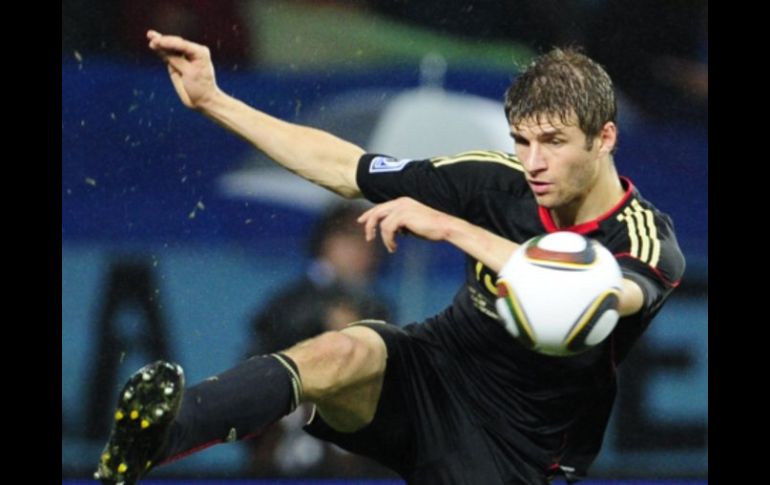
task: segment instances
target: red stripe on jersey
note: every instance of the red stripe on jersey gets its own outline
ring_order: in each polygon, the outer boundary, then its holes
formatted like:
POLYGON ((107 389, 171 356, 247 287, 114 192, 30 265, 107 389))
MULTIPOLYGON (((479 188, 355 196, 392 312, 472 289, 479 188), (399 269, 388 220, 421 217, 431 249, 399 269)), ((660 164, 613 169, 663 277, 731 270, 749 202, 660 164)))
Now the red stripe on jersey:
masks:
POLYGON ((619 211, 619 209, 625 205, 630 197, 634 187, 630 179, 620 176, 621 184, 625 186, 625 193, 621 199, 612 209, 593 220, 573 226, 561 228, 557 227, 553 220, 550 211, 542 206, 538 206, 538 212, 542 223, 548 233, 559 231, 568 231, 580 234, 586 234, 598 229, 598 224, 619 211))

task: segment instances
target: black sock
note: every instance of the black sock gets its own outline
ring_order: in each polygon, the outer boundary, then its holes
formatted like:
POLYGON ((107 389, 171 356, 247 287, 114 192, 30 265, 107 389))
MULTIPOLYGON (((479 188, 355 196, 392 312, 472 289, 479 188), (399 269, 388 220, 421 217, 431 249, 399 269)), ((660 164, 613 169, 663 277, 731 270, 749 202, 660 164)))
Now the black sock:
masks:
POLYGON ((253 437, 266 427, 294 410, 301 400, 301 387, 296 365, 284 354, 273 354, 266 356, 255 356, 222 373, 185 390, 179 412, 172 426, 164 452, 159 461, 171 461, 216 444, 253 437))

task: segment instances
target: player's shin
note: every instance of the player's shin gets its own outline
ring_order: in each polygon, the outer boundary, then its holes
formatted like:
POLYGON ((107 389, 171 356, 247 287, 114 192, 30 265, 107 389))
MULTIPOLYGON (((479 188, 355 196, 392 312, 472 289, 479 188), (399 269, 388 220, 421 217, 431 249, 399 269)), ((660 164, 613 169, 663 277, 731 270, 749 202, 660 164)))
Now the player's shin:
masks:
POLYGON ((267 356, 255 356, 220 374, 209 378, 185 391, 179 412, 172 426, 163 455, 163 461, 171 461, 219 443, 247 439, 256 435, 267 426, 294 410, 301 400, 301 385, 296 367, 290 359, 281 353, 267 356))

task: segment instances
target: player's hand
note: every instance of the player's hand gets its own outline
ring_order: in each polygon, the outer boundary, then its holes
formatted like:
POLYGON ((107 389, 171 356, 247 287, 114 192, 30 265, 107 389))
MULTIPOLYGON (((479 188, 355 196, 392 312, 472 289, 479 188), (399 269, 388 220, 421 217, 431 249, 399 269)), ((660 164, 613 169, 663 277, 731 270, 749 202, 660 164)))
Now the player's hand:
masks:
POLYGON ((209 49, 205 46, 191 42, 177 36, 165 35, 150 29, 147 34, 150 49, 156 52, 167 65, 168 71, 174 87, 179 97, 185 106, 196 109, 200 108, 215 95, 219 92, 215 79, 214 69, 211 59, 209 49))
POLYGON ((382 240, 388 251, 392 253, 397 250, 396 235, 404 232, 408 232, 426 239, 434 241, 439 241, 445 238, 448 225, 448 220, 451 216, 436 210, 407 197, 402 197, 385 203, 379 204, 368 210, 356 220, 364 225, 365 238, 368 242, 374 240, 379 226, 382 240))

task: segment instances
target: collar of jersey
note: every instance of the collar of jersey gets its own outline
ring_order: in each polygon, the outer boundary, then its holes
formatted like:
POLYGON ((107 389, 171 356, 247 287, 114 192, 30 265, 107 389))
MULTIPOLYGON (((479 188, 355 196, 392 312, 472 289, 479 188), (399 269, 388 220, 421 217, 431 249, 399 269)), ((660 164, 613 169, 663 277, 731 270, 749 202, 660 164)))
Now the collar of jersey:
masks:
POLYGON ((625 193, 621 200, 610 210, 593 220, 576 225, 567 227, 557 227, 553 220, 552 216, 549 210, 541 206, 538 206, 539 216, 543 225, 548 233, 559 231, 565 231, 574 232, 580 234, 587 234, 598 229, 600 223, 611 216, 615 214, 626 204, 634 189, 633 183, 626 177, 620 176, 621 185, 625 188, 625 193))

